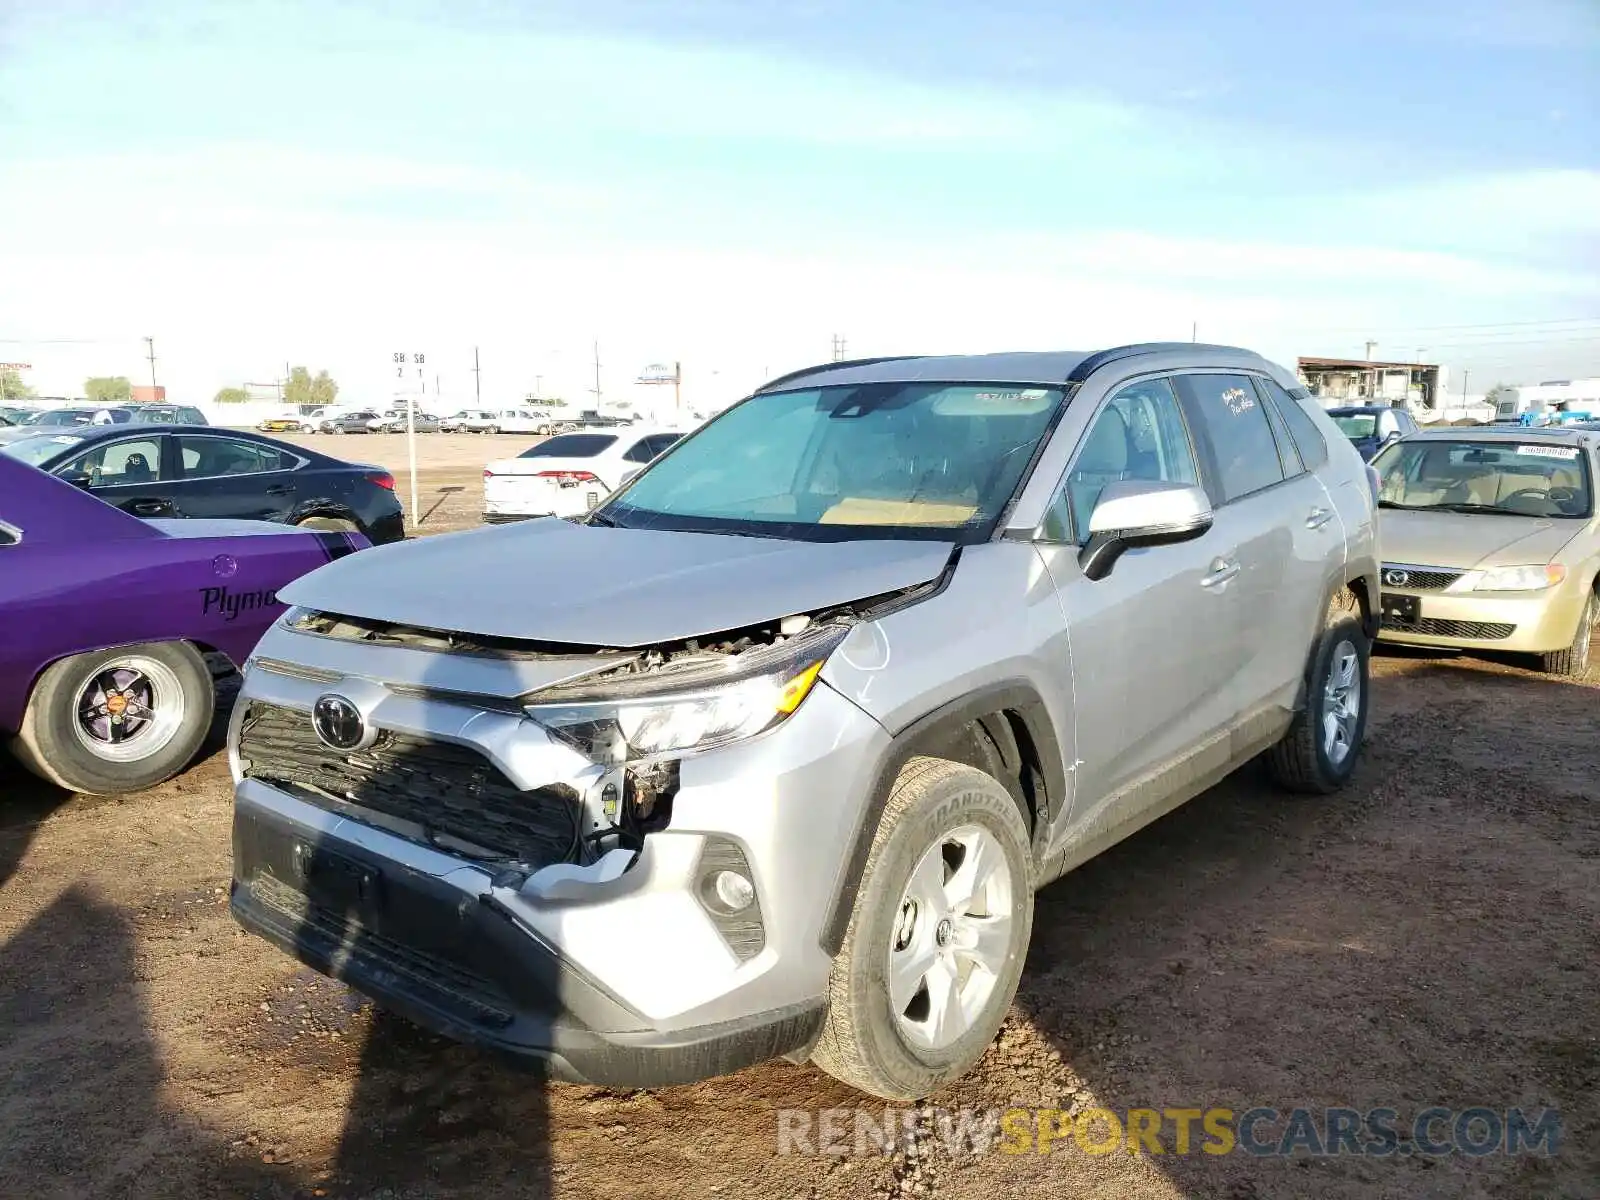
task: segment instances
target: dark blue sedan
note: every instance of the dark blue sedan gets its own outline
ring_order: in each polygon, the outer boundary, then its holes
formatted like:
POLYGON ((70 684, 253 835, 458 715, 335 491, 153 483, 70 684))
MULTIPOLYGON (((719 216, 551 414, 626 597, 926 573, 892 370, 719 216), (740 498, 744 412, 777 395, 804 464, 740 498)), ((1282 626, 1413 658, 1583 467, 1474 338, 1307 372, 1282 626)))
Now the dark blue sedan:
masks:
POLYGON ((1386 405, 1334 407, 1327 413, 1366 460, 1370 461, 1385 445, 1419 430, 1418 424, 1407 410, 1386 405))

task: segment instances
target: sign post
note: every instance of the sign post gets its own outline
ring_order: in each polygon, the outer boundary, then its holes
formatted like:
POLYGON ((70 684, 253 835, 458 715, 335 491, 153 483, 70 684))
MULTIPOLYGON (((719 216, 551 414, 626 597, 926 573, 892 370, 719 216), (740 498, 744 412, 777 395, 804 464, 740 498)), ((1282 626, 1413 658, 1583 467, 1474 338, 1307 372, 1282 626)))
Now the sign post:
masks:
POLYGON ((636 378, 636 383, 648 385, 672 385, 674 390, 674 411, 681 409, 681 362, 675 362, 669 366, 661 363, 654 363, 645 367, 636 378))
MULTIPOLYGON (((420 507, 417 469, 415 420, 417 401, 408 395, 404 398, 407 405, 407 444, 410 484, 411 514, 411 526, 414 533, 417 529, 420 521, 420 507)), ((421 388, 425 394, 424 362, 426 357, 419 352, 408 356, 416 366, 421 388)), ((394 352, 393 359, 397 369, 397 377, 404 378, 408 355, 404 352, 394 352)))

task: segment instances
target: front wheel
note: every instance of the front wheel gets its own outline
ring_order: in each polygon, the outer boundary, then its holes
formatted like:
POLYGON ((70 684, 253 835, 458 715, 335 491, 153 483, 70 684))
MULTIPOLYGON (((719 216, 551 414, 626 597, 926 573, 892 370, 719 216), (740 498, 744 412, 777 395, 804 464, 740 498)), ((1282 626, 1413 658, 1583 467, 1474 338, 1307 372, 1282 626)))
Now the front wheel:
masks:
POLYGON ((1561 650, 1540 655, 1540 667, 1546 673, 1567 678, 1581 678, 1588 672, 1591 645, 1596 623, 1596 599, 1593 593, 1587 599, 1580 614, 1573 640, 1569 646, 1561 650))
POLYGON ((916 758, 901 771, 878 824, 845 940, 832 966, 827 1020, 811 1059, 826 1073, 862 1091, 891 1100, 919 1100, 970 1071, 993 1041, 1015 995, 1031 933, 1034 879, 1028 827, 1015 800, 997 780, 973 768, 942 759, 916 758))
POLYGON ((1370 643, 1359 617, 1359 610, 1336 604, 1311 656, 1305 702, 1281 740, 1267 754, 1273 778, 1282 786, 1298 792, 1329 794, 1341 788, 1352 776, 1364 739, 1368 708, 1370 643))
POLYGON ((200 749, 214 719, 215 697, 211 672, 199 651, 186 643, 165 641, 81 654, 56 662, 43 673, 32 694, 13 748, 21 761, 39 776, 75 792, 106 795, 139 791, 157 785, 181 771, 200 749))

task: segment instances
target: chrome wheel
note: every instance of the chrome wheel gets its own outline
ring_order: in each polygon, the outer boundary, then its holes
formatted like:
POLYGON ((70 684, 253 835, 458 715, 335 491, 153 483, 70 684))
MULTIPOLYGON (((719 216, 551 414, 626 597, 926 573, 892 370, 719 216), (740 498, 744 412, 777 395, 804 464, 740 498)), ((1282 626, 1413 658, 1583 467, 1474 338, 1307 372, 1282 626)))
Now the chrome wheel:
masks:
POLYGON ((132 655, 104 664, 78 689, 73 730, 81 744, 97 757, 112 762, 133 762, 157 753, 171 742, 183 725, 187 704, 178 676, 166 665, 145 656, 132 655))
POLYGON ((1352 752, 1361 712, 1362 694, 1359 654, 1354 644, 1347 639, 1339 642, 1333 651, 1323 694, 1323 748, 1330 765, 1340 766, 1352 752))
POLYGON ((887 980, 890 1004, 899 1030, 911 1045, 936 1052, 954 1044, 983 1017, 1011 951, 1013 899, 1011 870, 998 839, 984 828, 969 824, 946 834, 923 854, 912 873, 901 898, 889 948, 887 980))

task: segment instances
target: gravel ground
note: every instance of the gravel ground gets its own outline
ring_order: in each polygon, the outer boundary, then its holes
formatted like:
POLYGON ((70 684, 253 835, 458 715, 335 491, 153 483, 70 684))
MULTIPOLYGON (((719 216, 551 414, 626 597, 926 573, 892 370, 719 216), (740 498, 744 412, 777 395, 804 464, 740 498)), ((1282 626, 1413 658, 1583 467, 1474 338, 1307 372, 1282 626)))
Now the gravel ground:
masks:
MULTIPOLYGON (((1574 1197, 1600 1195, 1600 686, 1547 681, 1512 665, 1416 653, 1377 657, 1368 749, 1352 787, 1333 799, 1285 799, 1248 769, 1041 893, 1027 972, 1007 1027, 978 1070, 936 1102, 954 1108, 1394 1107, 1559 1108, 1562 1138, 1555 1156, 1258 1158, 1243 1154, 1088 1155, 1066 1142, 1049 1155, 953 1152, 936 1136, 873 1155, 778 1154, 779 1110, 852 1109, 876 1123, 886 1111, 810 1068, 777 1063, 693 1087, 628 1092, 546 1083, 393 1020, 233 927, 227 913, 229 793, 224 756, 215 752, 163 788, 113 801, 71 797, 38 784, 0 755, 0 1197, 365 1197, 374 1200, 514 1197, 1118 1197, 1574 1197)), ((448 488, 439 527, 474 522, 476 467, 500 451, 475 438, 456 463, 429 462, 428 485, 448 488)))

